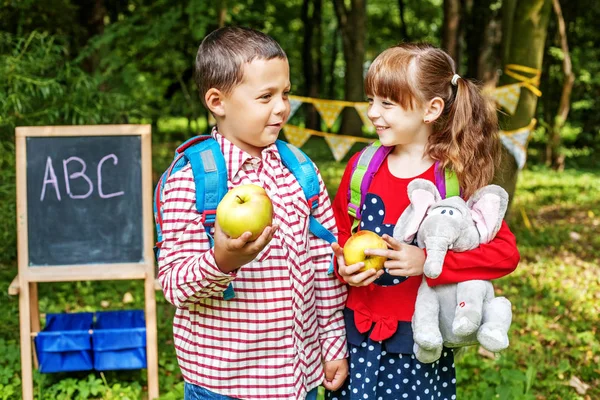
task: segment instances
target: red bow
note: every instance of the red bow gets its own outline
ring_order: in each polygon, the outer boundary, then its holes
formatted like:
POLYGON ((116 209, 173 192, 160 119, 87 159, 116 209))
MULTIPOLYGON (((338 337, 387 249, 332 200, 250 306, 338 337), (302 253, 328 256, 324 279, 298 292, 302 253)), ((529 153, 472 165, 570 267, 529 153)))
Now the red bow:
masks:
POLYGON ((396 319, 389 317, 381 317, 373 316, 370 310, 362 305, 354 309, 354 319, 355 325, 359 332, 364 333, 371 329, 372 324, 375 324, 369 338, 375 341, 382 341, 389 338, 396 332, 398 323, 396 319))

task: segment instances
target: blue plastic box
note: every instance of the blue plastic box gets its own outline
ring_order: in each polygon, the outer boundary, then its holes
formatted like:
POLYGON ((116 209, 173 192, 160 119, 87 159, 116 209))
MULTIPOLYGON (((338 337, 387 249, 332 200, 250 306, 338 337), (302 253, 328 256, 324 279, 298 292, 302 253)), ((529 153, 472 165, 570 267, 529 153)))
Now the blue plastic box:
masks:
POLYGON ((36 347, 36 352, 39 364, 39 371, 45 373, 73 371, 83 371, 93 369, 92 348, 91 336, 89 332, 93 324, 93 313, 74 313, 72 314, 46 314, 46 326, 34 339, 36 347))
POLYGON ((125 370, 146 368, 147 363, 146 356, 146 332, 144 314, 143 310, 125 310, 118 311, 97 312, 92 339, 94 369, 101 371, 112 370, 125 370))
POLYGON ((90 370, 94 369, 100 371, 138 369, 146 368, 146 328, 143 310, 125 310, 90 313, 75 313, 47 314, 45 327, 35 338, 36 351, 39 363, 39 372, 48 373, 90 370))

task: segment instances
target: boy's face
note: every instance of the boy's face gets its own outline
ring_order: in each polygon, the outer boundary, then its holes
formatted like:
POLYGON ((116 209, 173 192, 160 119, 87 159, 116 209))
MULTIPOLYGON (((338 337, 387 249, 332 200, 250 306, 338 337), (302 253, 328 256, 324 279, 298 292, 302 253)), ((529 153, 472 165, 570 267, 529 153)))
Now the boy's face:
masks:
POLYGON ((270 60, 257 59, 243 65, 243 81, 222 98, 222 115, 217 115, 218 128, 220 133, 241 149, 254 156, 259 156, 262 149, 275 142, 282 127, 287 121, 290 111, 288 96, 290 88, 289 67, 287 59, 274 58, 270 60))

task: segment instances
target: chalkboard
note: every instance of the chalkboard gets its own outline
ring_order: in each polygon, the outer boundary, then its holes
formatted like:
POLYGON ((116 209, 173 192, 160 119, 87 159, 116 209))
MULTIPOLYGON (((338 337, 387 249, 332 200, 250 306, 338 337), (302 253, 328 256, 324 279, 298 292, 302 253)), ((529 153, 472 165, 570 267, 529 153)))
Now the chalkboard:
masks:
POLYGON ((109 136, 26 137, 26 150, 27 221, 29 266, 44 266, 142 262, 144 258, 144 242, 143 235, 141 137, 123 135, 109 136))

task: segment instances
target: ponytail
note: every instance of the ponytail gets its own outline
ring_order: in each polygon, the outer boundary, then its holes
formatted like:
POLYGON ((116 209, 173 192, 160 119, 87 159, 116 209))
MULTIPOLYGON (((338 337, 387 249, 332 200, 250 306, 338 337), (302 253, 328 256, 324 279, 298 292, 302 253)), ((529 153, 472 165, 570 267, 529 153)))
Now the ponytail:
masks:
POLYGON ((496 111, 493 102, 486 98, 476 84, 455 74, 451 80, 457 84, 455 86, 448 82, 452 87, 452 94, 446 103, 444 112, 436 122, 434 126, 434 134, 430 135, 429 148, 429 153, 432 158, 440 161, 440 167, 450 169, 456 174, 461 187, 464 198, 468 198, 478 189, 490 183, 499 162, 500 146, 496 111))

